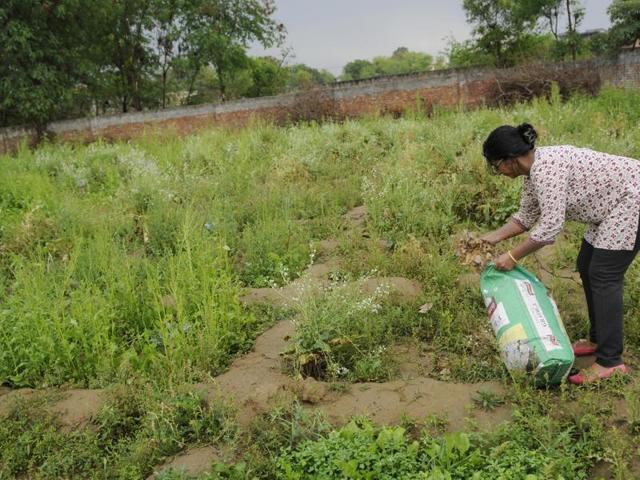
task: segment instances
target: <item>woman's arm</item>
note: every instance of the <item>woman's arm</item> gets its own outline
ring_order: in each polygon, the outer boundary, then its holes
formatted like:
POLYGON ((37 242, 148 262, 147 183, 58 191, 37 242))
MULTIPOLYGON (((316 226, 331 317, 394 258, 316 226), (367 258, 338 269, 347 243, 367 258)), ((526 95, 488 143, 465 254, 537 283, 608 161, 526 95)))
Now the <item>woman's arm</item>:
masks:
POLYGON ((493 245, 494 245, 504 240, 521 234, 526 230, 523 226, 512 218, 507 223, 498 229, 491 232, 481 237, 481 239, 493 245))
POLYGON ((528 255, 542 248, 545 244, 528 238, 508 252, 502 254, 496 259, 495 263, 497 270, 510 270, 514 268, 516 264, 514 260, 518 261, 528 255))

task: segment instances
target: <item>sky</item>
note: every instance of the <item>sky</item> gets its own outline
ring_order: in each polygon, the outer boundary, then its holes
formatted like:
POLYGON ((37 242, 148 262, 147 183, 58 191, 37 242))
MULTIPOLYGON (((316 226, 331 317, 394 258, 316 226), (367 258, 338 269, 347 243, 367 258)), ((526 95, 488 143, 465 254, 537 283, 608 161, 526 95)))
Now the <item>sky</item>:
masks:
MULTIPOLYGON (((318 69, 327 69, 335 75, 339 74, 346 63, 356 59, 369 59, 381 55, 389 56, 398 47, 403 46, 415 51, 427 52, 435 57, 446 49, 448 38, 454 37, 458 42, 471 38, 471 27, 467 24, 461 0, 275 0, 277 8, 274 18, 285 25, 287 32, 285 46, 292 48, 294 57, 287 57, 287 64, 302 63, 318 69)), ((582 4, 586 9, 586 14, 579 31, 609 27, 610 23, 606 11, 612 0, 582 0, 582 4)), ((280 49, 266 50, 259 45, 253 45, 248 52, 251 56, 270 55, 281 58, 280 49)))

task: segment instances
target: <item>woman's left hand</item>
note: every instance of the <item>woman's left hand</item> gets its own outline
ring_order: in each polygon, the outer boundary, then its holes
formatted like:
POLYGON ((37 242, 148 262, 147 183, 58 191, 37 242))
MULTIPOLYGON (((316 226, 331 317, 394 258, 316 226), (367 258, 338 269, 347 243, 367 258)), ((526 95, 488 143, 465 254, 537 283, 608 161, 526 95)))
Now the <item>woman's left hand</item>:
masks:
POLYGON ((495 262, 496 268, 501 271, 508 271, 514 268, 516 264, 507 253, 504 253, 499 256, 495 262))

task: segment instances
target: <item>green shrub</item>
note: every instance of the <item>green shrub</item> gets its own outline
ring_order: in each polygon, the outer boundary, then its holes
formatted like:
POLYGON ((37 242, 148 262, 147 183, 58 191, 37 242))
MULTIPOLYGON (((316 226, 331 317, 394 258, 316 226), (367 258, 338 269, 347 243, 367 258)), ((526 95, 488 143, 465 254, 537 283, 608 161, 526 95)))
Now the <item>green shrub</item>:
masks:
POLYGON ((588 479, 589 459, 596 448, 594 433, 587 427, 581 433, 575 425, 558 426, 547 418, 527 418, 509 424, 492 434, 473 434, 457 433, 436 437, 424 434, 420 440, 410 440, 402 427, 375 427, 365 419, 354 421, 320 440, 303 442, 297 449, 285 449, 278 460, 278 478, 287 480, 348 478, 353 479, 420 479, 467 480, 572 478, 573 479, 588 479))
POLYGON ((0 478, 28 477, 42 479, 77 478, 116 478, 126 480, 133 478, 146 478, 163 459, 182 450, 186 445, 201 443, 214 445, 233 441, 237 433, 233 411, 226 403, 206 401, 201 394, 187 388, 177 392, 146 392, 139 384, 135 389, 122 387, 114 391, 95 419, 86 427, 79 429, 64 428, 56 417, 46 410, 46 398, 40 396, 17 402, 0 424, 0 478))
POLYGON ((372 294, 363 293, 362 286, 366 278, 353 282, 342 281, 333 283, 327 287, 318 289, 312 285, 302 286, 297 298, 296 307, 298 314, 295 320, 296 331, 285 354, 296 374, 325 380, 346 379, 353 381, 381 381, 389 378, 393 372, 388 350, 396 312, 389 300, 389 285, 381 284, 372 294))

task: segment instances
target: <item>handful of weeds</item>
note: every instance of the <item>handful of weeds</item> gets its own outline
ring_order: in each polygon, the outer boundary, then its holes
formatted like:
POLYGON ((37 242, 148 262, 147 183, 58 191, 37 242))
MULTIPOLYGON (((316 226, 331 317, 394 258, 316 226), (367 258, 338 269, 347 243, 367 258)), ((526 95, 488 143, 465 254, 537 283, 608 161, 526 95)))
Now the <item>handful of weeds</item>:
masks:
POLYGON ((478 273, 482 271, 493 259, 495 255, 495 246, 477 237, 477 234, 464 230, 457 239, 456 246, 456 255, 459 257, 461 264, 472 267, 478 273))

